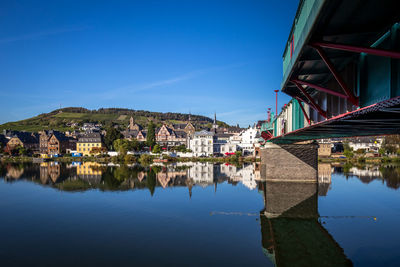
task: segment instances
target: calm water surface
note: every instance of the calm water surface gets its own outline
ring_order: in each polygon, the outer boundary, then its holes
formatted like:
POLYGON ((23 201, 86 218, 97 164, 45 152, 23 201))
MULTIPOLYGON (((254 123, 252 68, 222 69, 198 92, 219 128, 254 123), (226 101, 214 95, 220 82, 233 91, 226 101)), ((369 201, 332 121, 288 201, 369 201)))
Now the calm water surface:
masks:
POLYGON ((400 169, 395 167, 367 167, 360 169, 354 167, 319 164, 319 184, 288 184, 264 182, 258 165, 233 166, 200 163, 165 167, 161 166, 103 166, 93 163, 63 165, 54 163, 44 163, 40 165, 0 164, 0 266, 275 266, 400 266, 399 244, 400 210, 400 169))

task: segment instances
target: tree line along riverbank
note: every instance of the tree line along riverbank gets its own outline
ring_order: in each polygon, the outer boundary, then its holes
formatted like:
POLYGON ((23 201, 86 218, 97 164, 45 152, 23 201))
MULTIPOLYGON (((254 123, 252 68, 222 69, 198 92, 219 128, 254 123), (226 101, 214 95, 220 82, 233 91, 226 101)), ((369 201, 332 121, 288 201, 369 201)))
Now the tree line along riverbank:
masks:
POLYGON ((75 162, 95 162, 107 164, 107 163, 124 164, 128 164, 139 163, 144 165, 153 163, 158 162, 163 163, 186 162, 199 162, 222 163, 227 163, 236 164, 258 162, 261 160, 255 157, 244 157, 238 154, 233 155, 228 157, 172 157, 165 155, 154 155, 146 154, 138 155, 126 154, 112 157, 108 156, 92 156, 74 157, 66 155, 67 156, 44 159, 39 158, 35 157, 23 156, 9 156, 7 155, 0 157, 1 162, 62 162, 66 163, 75 162))

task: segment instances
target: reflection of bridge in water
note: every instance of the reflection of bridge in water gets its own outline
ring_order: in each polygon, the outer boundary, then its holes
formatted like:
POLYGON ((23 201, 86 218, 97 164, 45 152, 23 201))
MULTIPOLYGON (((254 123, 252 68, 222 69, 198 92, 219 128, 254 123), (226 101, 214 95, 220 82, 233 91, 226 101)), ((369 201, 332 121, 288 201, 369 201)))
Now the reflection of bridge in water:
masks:
POLYGON ((259 189, 263 194, 265 207, 260 213, 260 217, 263 251, 276 266, 352 266, 352 262, 346 257, 343 250, 340 246, 320 223, 318 217, 318 184, 314 183, 310 183, 273 181, 264 181, 259 183, 259 189))

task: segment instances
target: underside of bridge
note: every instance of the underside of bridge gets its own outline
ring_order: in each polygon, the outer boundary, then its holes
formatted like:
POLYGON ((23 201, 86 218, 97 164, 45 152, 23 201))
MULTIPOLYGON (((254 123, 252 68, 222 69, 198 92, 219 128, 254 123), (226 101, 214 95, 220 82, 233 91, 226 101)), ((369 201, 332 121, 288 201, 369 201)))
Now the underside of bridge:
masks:
POLYGON ((279 136, 275 136, 271 141, 277 143, 288 143, 298 141, 325 138, 393 134, 399 134, 400 118, 400 42, 400 18, 397 6, 398 1, 380 0, 302 0, 299 5, 298 11, 285 49, 283 61, 284 73, 283 81, 281 85, 282 91, 301 102, 308 104, 311 108, 309 116, 313 125, 279 136))
POLYGON ((400 134, 400 97, 396 97, 382 102, 334 117, 304 128, 291 132, 287 134, 270 139, 271 142, 279 144, 280 143, 292 143, 301 141, 328 138, 350 137, 383 135, 390 134, 400 134))

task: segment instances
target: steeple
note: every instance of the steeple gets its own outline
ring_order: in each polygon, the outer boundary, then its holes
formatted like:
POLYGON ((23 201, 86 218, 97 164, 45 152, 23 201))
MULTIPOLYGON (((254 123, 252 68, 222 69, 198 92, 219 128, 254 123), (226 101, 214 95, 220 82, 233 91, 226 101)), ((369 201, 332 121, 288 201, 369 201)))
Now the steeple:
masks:
POLYGON ((134 120, 132 116, 130 118, 129 129, 132 130, 133 130, 134 124, 134 120))
POLYGON ((214 131, 216 131, 218 127, 216 117, 216 111, 214 114, 214 119, 212 129, 214 129, 214 131))

